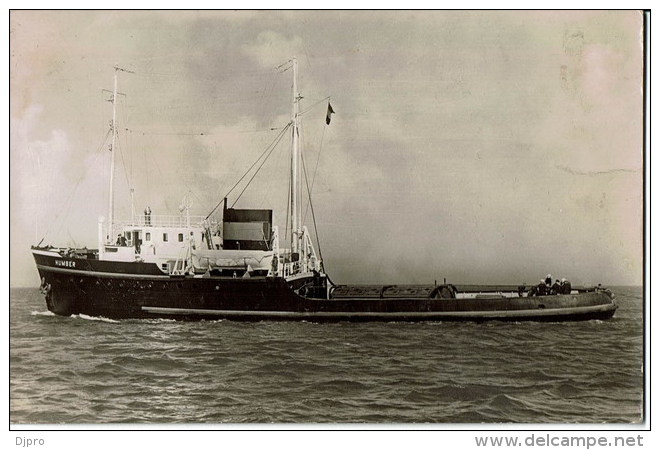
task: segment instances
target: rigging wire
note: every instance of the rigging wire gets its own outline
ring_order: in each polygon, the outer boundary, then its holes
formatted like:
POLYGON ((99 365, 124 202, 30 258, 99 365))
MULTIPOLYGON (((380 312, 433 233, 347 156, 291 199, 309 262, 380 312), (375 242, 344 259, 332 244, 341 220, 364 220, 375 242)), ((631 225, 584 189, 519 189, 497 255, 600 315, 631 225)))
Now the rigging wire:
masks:
POLYGON ((201 204, 203 205, 204 209, 208 209, 209 208, 205 205, 203 204, 205 203, 195 192, 192 188, 187 182, 183 181, 183 184, 188 188, 188 192, 201 204))
POLYGON ((215 74, 214 77, 206 77, 196 76, 192 79, 190 79, 190 73, 186 72, 185 74, 181 72, 160 72, 145 70, 141 70, 135 73, 135 76, 143 78, 159 77, 164 78, 172 78, 179 79, 185 75, 188 83, 203 83, 207 87, 209 81, 213 82, 217 82, 219 78, 226 79, 232 77, 242 79, 247 76, 267 76, 273 73, 271 68, 267 70, 255 71, 229 71, 215 74))
POLYGON ((318 169, 321 154, 323 146, 324 136, 327 126, 323 127, 322 135, 320 143, 319 151, 317 155, 317 159, 313 175, 312 176, 312 180, 311 189, 313 190, 318 169))
POLYGON ((266 98, 272 97, 272 92, 275 85, 279 77, 278 78, 279 73, 276 71, 271 74, 270 81, 271 81, 270 85, 267 84, 265 88, 259 101, 261 111, 265 111, 266 102, 266 98))
POLYGON ((212 215, 228 196, 248 174, 254 167, 271 149, 272 152, 271 146, 276 145, 285 133, 287 129, 291 126, 291 122, 284 127, 272 142, 268 145, 264 151, 234 185, 217 204, 205 218, 205 220, 209 218, 212 215))
MULTIPOLYGON (((319 151, 318 153, 313 175, 312 176, 312 181, 310 189, 312 192, 315 184, 315 180, 317 173, 320 157, 322 151, 325 131, 327 127, 328 126, 324 126, 323 129, 320 144, 319 151)), ((304 218, 306 218, 308 210, 306 209, 305 213, 304 218)), ((311 191, 310 194, 311 196, 311 191)))
MULTIPOLYGON (((122 146, 121 139, 117 139, 117 149, 120 155, 124 173, 129 190, 132 188, 133 176, 133 163, 132 154, 129 155, 129 169, 127 167, 123 152, 124 147, 130 148, 134 137, 133 133, 156 136, 157 135, 202 136, 223 134, 225 133, 154 133, 124 128, 126 144, 122 146)), ((227 193, 225 197, 231 193, 263 156, 267 153, 265 158, 234 203, 235 204, 247 188, 285 134, 291 123, 282 128, 273 127, 266 129, 237 131, 241 133, 260 133, 280 130, 273 142, 231 189, 227 193)), ((86 176, 84 172, 77 181, 65 204, 64 208, 50 224, 57 223, 63 213, 67 216, 73 204, 73 198, 80 184, 86 176)), ((272 96, 272 92, 277 79, 277 73, 267 81, 265 89, 259 92, 260 102, 264 103, 266 99, 272 96)), ((268 74, 273 74, 272 70, 261 72, 232 72, 228 74, 237 78, 248 76, 260 76, 268 74)), ((177 78, 178 74, 150 73, 141 72, 135 75, 139 77, 154 76, 177 78)), ((124 123, 128 123, 127 112, 129 108, 127 100, 123 100, 125 107, 121 108, 123 115, 124 123)), ((108 129, 97 151, 101 149, 107 141, 112 129, 108 129)), ((145 175, 148 193, 150 187, 149 170, 145 170, 145 175)), ((162 177, 162 172, 156 157, 152 162, 162 177)), ((144 164, 148 166, 147 147, 143 151, 144 164)), ((45 239, 53 228, 48 226, 40 242, 45 239)), ((187 186, 192 194, 201 202, 200 198, 187 186)), ((59 233, 65 223, 61 223, 57 231, 59 233)), ((206 218, 210 216, 218 207, 219 203, 206 218)), ((96 162, 101 153, 99 153, 93 161, 96 162)))
POLYGON ((143 154, 144 164, 144 170, 146 185, 146 197, 148 198, 150 195, 150 189, 149 174, 150 172, 147 157, 147 149, 143 147, 142 156, 143 154))
MULTIPOLYGON (((305 136, 306 138, 305 132, 306 130, 302 121, 299 128, 300 132, 300 143, 301 141, 300 150, 301 160, 303 157, 303 151, 306 147, 306 141, 305 136)), ((307 198, 307 204, 305 210, 305 215, 302 216, 300 220, 301 221, 301 225, 305 222, 307 210, 309 209, 309 201, 307 198)), ((303 187, 301 182, 300 191, 301 204, 300 206, 302 212, 303 194, 303 187)))
MULTIPOLYGON (((130 180, 129 187, 129 195, 132 189, 134 193, 134 174, 133 153, 130 140, 129 139, 130 137, 128 133, 124 133, 123 137, 125 142, 126 147, 129 157, 129 172, 128 176, 130 180)), ((129 120, 129 113, 130 111, 128 101, 128 96, 124 94, 123 98, 123 102, 124 106, 121 109, 124 124, 130 123, 129 120)), ((133 213, 134 206, 132 201, 131 204, 131 209, 132 207, 131 215, 135 214, 133 213)))
MULTIPOLYGON (((274 140, 276 146, 288 125, 283 130, 282 127, 271 127, 264 129, 256 129, 225 132, 211 132, 205 131, 193 133, 189 132, 152 132, 145 130, 137 130, 125 128, 126 132, 131 135, 135 133, 145 136, 209 136, 220 135, 230 133, 259 133, 275 131, 280 131, 274 140)), ((258 91, 261 103, 264 103, 268 97, 272 95, 273 88, 277 80, 277 74, 271 70, 267 72, 263 72, 263 74, 269 74, 272 76, 267 79, 264 87, 262 90, 258 91)), ((262 155, 248 171, 239 181, 238 184, 246 176, 263 155, 262 155)), ((219 203, 206 218, 208 218, 216 210, 219 205, 219 203)), ((236 186, 234 186, 226 195, 230 194, 236 186)), ((264 153, 268 152, 269 148, 268 146, 264 153)), ((146 151, 145 153, 145 164, 146 162, 146 151)), ((192 192, 189 185, 188 189, 192 192)), ((160 167, 157 167, 160 171, 160 167)))
POLYGON ((317 105, 320 104, 320 103, 330 99, 332 97, 328 96, 316 102, 299 114, 301 116, 308 112, 312 109, 317 105))
MULTIPOLYGON (((133 169, 132 152, 130 152, 130 145, 128 141, 128 133, 120 135, 120 129, 116 123, 112 125, 117 128, 117 132, 116 149, 112 149, 112 151, 118 150, 121 161, 121 163, 129 192, 129 195, 133 187, 133 169), (128 168, 124 156, 124 149, 122 143, 122 138, 124 139, 128 152, 128 168)), ((122 94, 124 105, 121 109, 121 113, 124 118, 124 123, 127 123, 127 112, 128 107, 125 94, 122 94)))
MULTIPOLYGON (((159 157, 155 157, 151 159, 151 160, 158 173, 158 177, 161 179, 165 179, 164 173, 159 163, 159 157)), ((166 210, 171 210, 170 206, 167 200, 167 196, 163 196, 163 201, 165 205, 166 210)), ((157 145, 154 144, 153 139, 150 143, 152 148, 157 148, 157 145)), ((149 172, 148 170, 145 172, 149 172)))
MULTIPOLYGON (((298 176, 300 180, 298 184, 298 218, 297 216, 299 230, 303 226, 302 217, 302 209, 304 197, 303 195, 302 172, 302 165, 299 169, 298 176)), ((304 141, 303 136, 301 132, 301 127, 298 127, 296 131, 297 131, 299 140, 299 151, 300 159, 302 159, 303 152, 304 146, 304 141)))
POLYGON ((288 182, 287 199, 286 216, 285 229, 285 233, 284 235, 285 239, 289 236, 288 232, 289 232, 290 213, 291 199, 291 184, 292 182, 291 171, 289 171, 288 182))
POLYGON ((196 133, 186 132, 179 133, 171 132, 155 132, 136 130, 127 128, 123 129, 128 132, 135 133, 145 136, 212 136, 228 134, 245 133, 261 133, 280 130, 282 128, 276 127, 271 127, 266 129, 252 130, 246 130, 219 132, 194 132, 196 133))
POLYGON ((73 243, 73 247, 78 247, 76 241, 71 234, 70 230, 71 229, 67 227, 67 233, 71 242, 73 243))
POLYGON ((128 170, 126 166, 123 153, 123 149, 121 145, 121 140, 117 138, 117 146, 121 160, 122 166, 124 170, 124 173, 128 188, 131 189, 131 183, 129 179, 128 172, 128 170))
POLYGON ((318 231, 314 210, 311 198, 311 193, 308 180, 305 162, 301 151, 301 156, 302 166, 308 193, 309 203, 310 210, 311 210, 314 227, 317 243, 319 254, 319 258, 323 268, 323 260, 318 231))
POLYGON ((244 188, 237 197, 231 206, 232 209, 243 194, 256 176, 259 171, 263 166, 277 146, 283 137, 285 133, 281 133, 276 143, 272 147, 270 151, 263 160, 244 188))
MULTIPOLYGON (((54 220, 49 223, 52 225, 57 223, 60 219, 68 215, 72 205, 74 196, 79 186, 87 172, 83 172, 78 179, 64 204, 64 209, 57 214, 54 220)), ((97 160, 98 160, 99 156, 103 154, 102 150, 110 135, 111 129, 108 129, 104 137, 95 151, 96 155, 91 166, 94 167, 97 160)), ((44 241, 52 229, 51 227, 47 227, 40 242, 44 241)), ((56 235, 60 233, 64 225, 64 220, 62 220, 59 225, 56 231, 56 235)))

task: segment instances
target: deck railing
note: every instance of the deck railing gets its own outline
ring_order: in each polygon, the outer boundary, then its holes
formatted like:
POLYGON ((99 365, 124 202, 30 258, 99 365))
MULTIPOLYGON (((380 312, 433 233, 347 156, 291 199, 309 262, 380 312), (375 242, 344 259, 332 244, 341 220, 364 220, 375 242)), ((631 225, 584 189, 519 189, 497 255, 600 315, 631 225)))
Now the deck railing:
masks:
POLYGON ((132 226, 141 227, 162 227, 179 228, 188 226, 188 218, 191 227, 200 227, 205 218, 204 216, 194 216, 192 215, 188 217, 184 215, 152 215, 141 215, 135 216, 134 220, 117 220, 113 223, 115 227, 128 227, 132 226))
POLYGON ((300 262, 292 262, 290 263, 286 263, 282 264, 283 276, 285 278, 296 274, 301 272, 301 267, 300 262))

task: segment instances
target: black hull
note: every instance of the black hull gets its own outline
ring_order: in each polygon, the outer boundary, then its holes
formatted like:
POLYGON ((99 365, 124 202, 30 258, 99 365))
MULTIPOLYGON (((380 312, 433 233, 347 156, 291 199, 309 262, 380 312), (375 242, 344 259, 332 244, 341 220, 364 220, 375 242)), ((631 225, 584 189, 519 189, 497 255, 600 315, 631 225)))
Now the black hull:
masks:
POLYGON ((153 264, 61 258, 43 253, 34 255, 40 275, 48 309, 58 315, 82 314, 118 319, 151 318, 170 318, 184 320, 212 320, 225 319, 247 321, 276 320, 304 320, 316 322, 361 321, 482 321, 491 320, 514 321, 573 321, 611 318, 616 309, 610 294, 603 291, 541 297, 501 298, 353 298, 323 299, 309 298, 297 294, 296 289, 310 281, 311 277, 290 281, 277 277, 230 278, 226 277, 172 277, 164 274, 153 264))

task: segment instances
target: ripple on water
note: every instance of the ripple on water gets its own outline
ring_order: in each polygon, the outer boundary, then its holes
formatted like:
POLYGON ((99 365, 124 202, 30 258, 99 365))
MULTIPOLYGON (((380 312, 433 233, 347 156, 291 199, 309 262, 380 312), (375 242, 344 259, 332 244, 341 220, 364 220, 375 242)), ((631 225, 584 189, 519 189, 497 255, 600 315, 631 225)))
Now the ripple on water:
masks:
POLYGON ((346 323, 326 324, 279 322, 239 323, 228 321, 186 322, 159 319, 118 321, 88 316, 60 317, 43 310, 43 300, 37 290, 12 290, 10 338, 10 411, 12 423, 485 423, 565 423, 640 422, 643 395, 641 297, 637 290, 623 289, 616 293, 621 306, 614 320, 558 324, 536 323, 346 323))

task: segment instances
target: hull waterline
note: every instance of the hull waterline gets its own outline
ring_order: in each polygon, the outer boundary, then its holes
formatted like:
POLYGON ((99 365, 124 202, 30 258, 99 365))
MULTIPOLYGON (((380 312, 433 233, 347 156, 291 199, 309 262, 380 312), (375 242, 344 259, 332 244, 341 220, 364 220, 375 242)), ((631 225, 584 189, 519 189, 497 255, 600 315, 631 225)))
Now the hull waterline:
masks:
POLYGON ((300 289, 312 280, 311 276, 289 280, 279 277, 255 277, 249 278, 170 276, 162 273, 155 265, 143 263, 115 262, 56 257, 46 252, 34 252, 48 309, 58 315, 84 314, 117 319, 150 318, 166 318, 182 320, 215 320, 224 319, 246 321, 277 320, 301 320, 317 322, 363 321, 573 321, 612 318, 617 308, 609 291, 597 291, 572 294, 536 297, 447 298, 430 297, 439 290, 429 286, 430 296, 392 295, 382 294, 376 297, 360 297, 312 298, 300 295, 300 289))

